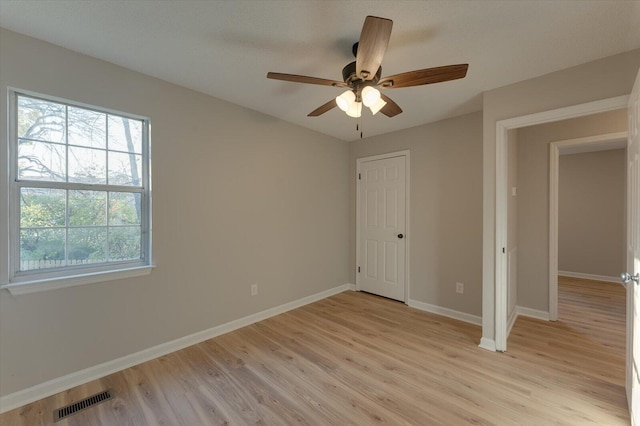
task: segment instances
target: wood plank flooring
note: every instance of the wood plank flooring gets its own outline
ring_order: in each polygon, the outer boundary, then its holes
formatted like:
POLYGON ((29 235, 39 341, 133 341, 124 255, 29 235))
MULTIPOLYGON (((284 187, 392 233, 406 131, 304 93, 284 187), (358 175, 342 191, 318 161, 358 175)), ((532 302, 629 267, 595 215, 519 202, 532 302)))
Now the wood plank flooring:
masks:
POLYGON ((52 424, 52 410, 111 387, 117 397, 62 421, 56 425, 164 425, 255 424, 362 425, 377 424, 410 425, 458 425, 469 424, 502 425, 629 425, 624 385, 625 295, 622 285, 562 278, 560 282, 560 321, 553 323, 520 317, 512 330, 507 353, 493 353, 477 348, 481 333, 480 327, 412 309, 402 304, 363 293, 346 292, 210 340, 0 415, 0 425, 52 424))

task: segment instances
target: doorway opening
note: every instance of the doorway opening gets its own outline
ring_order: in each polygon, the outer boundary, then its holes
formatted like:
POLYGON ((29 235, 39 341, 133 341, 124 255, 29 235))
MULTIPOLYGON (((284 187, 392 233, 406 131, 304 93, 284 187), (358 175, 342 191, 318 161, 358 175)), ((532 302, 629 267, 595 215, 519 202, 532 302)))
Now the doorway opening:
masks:
MULTIPOLYGON (((606 281, 621 282, 612 274, 614 272, 594 274, 583 267, 572 267, 578 263, 576 259, 565 260, 564 264, 559 270, 559 225, 560 161, 561 155, 570 155, 584 153, 597 152, 605 150, 625 150, 627 142, 627 131, 553 142, 550 144, 549 195, 549 320, 554 321, 558 320, 558 275, 570 277, 606 281)), ((618 248, 622 257, 618 266, 620 270, 624 269, 625 259, 624 261, 626 243, 624 240, 618 248)), ((620 227, 624 229, 626 225, 624 215, 626 211, 626 202, 623 195, 622 200, 624 204, 620 227)), ((626 181, 624 165, 627 162, 623 160, 620 181, 624 189, 626 181)), ((626 233, 622 232, 623 241, 626 233)), ((610 266, 604 269, 610 271, 610 266)), ((565 212, 570 215, 573 212, 565 212)), ((569 250, 565 247, 564 252, 569 250)))
POLYGON ((508 167, 507 154, 508 134, 510 130, 538 124, 548 123, 626 108, 630 96, 617 97, 529 115, 498 121, 496 125, 496 169, 495 192, 495 229, 493 253, 495 272, 495 297, 491 302, 494 306, 494 322, 495 326, 494 341, 490 342, 484 336, 481 342, 481 347, 501 351, 507 351, 508 304, 507 273, 507 258, 506 254, 507 240, 507 225, 508 167))
MULTIPOLYGON (((518 175, 517 198, 529 198, 517 209, 526 211, 517 234, 519 241, 517 253, 524 258, 518 269, 525 287, 535 281, 537 297, 533 303, 529 298, 534 291, 525 289, 521 303, 525 306, 535 308, 537 315, 522 311, 520 315, 546 320, 561 320, 555 324, 545 323, 524 318, 519 320, 508 342, 514 353, 531 350, 531 346, 520 338, 523 329, 538 327, 561 332, 564 337, 547 343, 555 356, 564 359, 580 359, 580 351, 591 353, 590 363, 584 362, 585 370, 604 380, 602 366, 607 365, 607 378, 612 384, 623 385, 625 370, 625 288, 619 283, 596 282, 592 279, 614 278, 619 272, 600 272, 568 266, 566 262, 558 262, 563 229, 567 231, 559 215, 566 203, 580 201, 577 197, 567 198, 567 185, 570 175, 567 160, 571 158, 591 158, 590 170, 582 170, 582 175, 597 175, 596 167, 604 167, 607 174, 615 170, 615 183, 609 181, 608 189, 618 191, 616 201, 603 196, 601 188, 596 191, 594 176, 590 181, 589 194, 597 199, 603 206, 590 206, 594 211, 573 211, 574 219, 577 223, 590 214, 600 217, 595 208, 618 209, 617 221, 619 246, 615 243, 619 264, 614 265, 614 270, 624 270, 624 246, 626 238, 624 230, 626 159, 627 132, 609 133, 575 139, 566 139, 576 135, 589 135, 627 129, 627 109, 619 108, 605 112, 536 126, 524 126, 515 132, 518 156, 525 164, 523 176, 518 175), (606 153, 615 154, 614 164, 595 166, 594 159, 602 161, 606 153), (585 272, 580 276, 557 279, 561 275, 573 272, 585 272), (536 224, 525 220, 536 218, 536 224), (538 147, 530 148, 535 141, 538 147)), ((583 241, 576 253, 590 255, 591 247, 583 241)), ((507 202, 511 202, 514 195, 514 188, 508 183, 507 202)), ((585 221, 593 226, 605 228, 602 224, 585 221)), ((511 243, 507 239, 507 253, 511 250, 511 243)), ((511 236, 511 228, 507 229, 507 237, 511 236)), ((507 153, 512 152, 509 144, 507 153)))

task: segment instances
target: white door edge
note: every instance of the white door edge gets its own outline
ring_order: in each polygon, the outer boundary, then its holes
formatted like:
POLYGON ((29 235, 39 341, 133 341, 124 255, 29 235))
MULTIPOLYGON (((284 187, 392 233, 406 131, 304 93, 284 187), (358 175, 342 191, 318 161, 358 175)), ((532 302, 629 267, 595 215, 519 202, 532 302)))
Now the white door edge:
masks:
POLYGON ((379 160, 400 157, 405 157, 405 188, 406 192, 405 199, 405 232, 406 236, 405 251, 405 263, 404 268, 405 272, 404 297, 404 303, 407 304, 410 299, 409 295, 410 285, 410 260, 410 236, 411 238, 410 226, 410 150, 403 150, 389 153, 363 157, 356 159, 356 172, 355 176, 356 186, 356 238, 355 242, 356 250, 355 263, 354 267, 356 278, 356 291, 360 291, 360 280, 358 270, 358 266, 360 262, 360 244, 359 246, 360 234, 359 220, 360 216, 360 186, 358 176, 361 172, 361 167, 362 163, 379 160))
MULTIPOLYGON (((629 131, 627 149, 627 194, 626 271, 631 274, 640 274, 640 117, 640 69, 637 74, 628 105, 628 125, 629 131)), ((626 374, 625 387, 632 426, 640 425, 640 382, 638 372, 638 364, 640 356, 639 331, 640 330, 638 284, 631 281, 627 284, 627 302, 626 341, 627 345, 626 358, 626 374)))

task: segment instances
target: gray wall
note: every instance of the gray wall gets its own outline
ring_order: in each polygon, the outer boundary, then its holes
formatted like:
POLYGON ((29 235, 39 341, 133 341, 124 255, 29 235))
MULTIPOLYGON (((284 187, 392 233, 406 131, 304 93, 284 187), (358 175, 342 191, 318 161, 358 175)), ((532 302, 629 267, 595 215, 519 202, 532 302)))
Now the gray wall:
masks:
MULTIPOLYGON (((631 51, 555 72, 539 77, 488 91, 483 94, 483 274, 483 338, 493 340, 495 336, 495 189, 496 149, 496 122, 502 120, 618 96, 627 95, 631 92, 640 63, 640 49, 631 51)), ((519 260, 524 256, 520 252, 519 260)))
MULTIPOLYGON (((348 144, 262 114, 12 32, 0 30, 0 99, 7 99, 7 85, 152 118, 153 212, 153 241, 155 270, 148 276, 13 297, 5 290, 0 291, 0 395, 5 395, 77 371, 349 282, 349 181, 348 144), (250 283, 259 283, 259 297, 250 297, 250 283)), ((0 102, 1 154, 0 163, 6 164, 6 102, 0 102)), ((0 258, 7 259, 6 236, 1 236, 0 258)), ((1 200, 0 221, 7 223, 5 199, 1 200)), ((5 187, 7 178, 3 172, 0 184, 5 187)))
POLYGON ((519 248, 517 305, 547 312, 548 308, 549 211, 549 143, 557 141, 623 131, 627 129, 627 119, 626 110, 618 110, 600 114, 518 129, 518 177, 519 181, 518 204, 518 232, 519 248))
MULTIPOLYGON (((480 112, 350 143, 350 169, 351 229, 355 230, 355 195, 356 189, 355 168, 357 158, 410 149, 410 233, 408 237, 410 246, 410 299, 476 315, 481 315, 481 209, 482 203, 481 178, 482 174, 481 153, 482 114, 480 112), (456 294, 455 282, 465 283, 465 294, 456 294)), ((355 265, 355 232, 351 232, 350 249, 350 265, 355 265)), ((355 272, 350 277, 355 283, 355 272)))
POLYGON ((558 270, 563 271, 613 277, 618 277, 621 272, 625 270, 626 262, 625 237, 626 227, 625 221, 626 177, 626 149, 620 149, 560 156, 559 167, 558 247, 558 270))

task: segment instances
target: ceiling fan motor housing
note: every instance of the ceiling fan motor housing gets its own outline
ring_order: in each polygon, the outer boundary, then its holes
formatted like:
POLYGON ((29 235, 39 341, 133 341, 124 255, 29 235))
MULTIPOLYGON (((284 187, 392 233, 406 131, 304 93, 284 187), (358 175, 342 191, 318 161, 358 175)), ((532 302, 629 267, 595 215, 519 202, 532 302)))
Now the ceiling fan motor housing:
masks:
MULTIPOLYGON (((348 84, 354 89, 354 83, 363 83, 365 82, 356 76, 356 62, 354 61, 345 66, 342 71, 343 81, 348 84)), ((376 85, 381 77, 382 67, 379 67, 375 77, 371 80, 366 81, 372 85, 376 85)))

